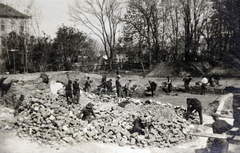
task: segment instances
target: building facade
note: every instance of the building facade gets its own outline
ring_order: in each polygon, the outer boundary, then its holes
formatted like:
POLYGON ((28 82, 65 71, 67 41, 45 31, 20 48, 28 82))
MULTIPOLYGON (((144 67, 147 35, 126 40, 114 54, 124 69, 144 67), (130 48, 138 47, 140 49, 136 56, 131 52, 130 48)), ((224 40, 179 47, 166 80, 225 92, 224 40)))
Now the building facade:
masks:
POLYGON ((13 32, 13 31, 17 33, 17 34, 22 33, 29 33, 29 20, 31 17, 20 12, 7 5, 0 3, 0 58, 0 63, 1 69, 3 68, 4 60, 6 60, 7 59, 3 59, 1 55, 4 48, 6 48, 9 52, 9 48, 7 48, 6 44, 3 44, 2 40, 7 37, 9 33, 13 32))

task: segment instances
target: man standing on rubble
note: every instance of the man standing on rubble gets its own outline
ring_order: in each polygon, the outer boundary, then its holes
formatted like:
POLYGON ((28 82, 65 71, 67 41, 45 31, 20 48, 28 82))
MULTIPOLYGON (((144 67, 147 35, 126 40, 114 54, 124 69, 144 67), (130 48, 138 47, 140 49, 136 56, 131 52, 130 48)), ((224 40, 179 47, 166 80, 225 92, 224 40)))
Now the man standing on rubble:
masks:
MULTIPOLYGON (((227 153, 228 151, 229 144, 227 140, 226 139, 218 138, 208 138, 207 145, 207 149, 212 153, 227 153)), ((220 120, 219 118, 219 114, 214 113, 212 115, 214 122, 212 125, 213 133, 219 134, 223 134, 229 131, 229 130, 233 127, 224 120, 220 120)))
POLYGON ((85 108, 83 108, 79 114, 78 113, 77 117, 83 120, 87 120, 89 124, 92 120, 92 116, 94 116, 96 119, 96 116, 93 110, 93 104, 92 103, 88 103, 85 108))
POLYGON ((187 98, 187 113, 186 120, 188 120, 191 113, 195 110, 197 112, 198 112, 200 120, 200 124, 203 124, 202 110, 202 106, 200 101, 198 99, 194 98, 187 98))
POLYGON ((115 85, 116 83, 116 88, 117 96, 120 97, 121 93, 121 87, 120 80, 120 76, 119 74, 116 78, 115 85))
POLYGON ((75 79, 74 83, 73 84, 73 91, 74 101, 77 105, 79 103, 80 97, 80 89, 78 81, 77 83, 78 79, 75 79))
POLYGON ((69 104, 69 98, 73 99, 72 98, 72 82, 73 81, 69 80, 67 85, 66 86, 65 90, 66 92, 66 97, 69 104))

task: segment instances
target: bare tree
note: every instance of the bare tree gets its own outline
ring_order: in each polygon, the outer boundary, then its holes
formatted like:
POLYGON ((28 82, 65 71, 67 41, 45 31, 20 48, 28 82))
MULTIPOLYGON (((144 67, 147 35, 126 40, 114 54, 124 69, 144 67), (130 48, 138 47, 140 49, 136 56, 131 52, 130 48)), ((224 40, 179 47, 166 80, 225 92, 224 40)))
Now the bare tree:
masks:
POLYGON ((185 40, 185 59, 186 61, 190 60, 189 58, 191 57, 190 52, 192 52, 192 57, 195 57, 197 53, 199 42, 200 36, 202 32, 203 28, 202 30, 203 27, 201 26, 204 21, 201 15, 204 13, 205 13, 206 1, 202 0, 179 0, 182 12, 182 16, 184 20, 184 24, 185 40))
POLYGON ((110 70, 112 70, 112 66, 114 54, 114 50, 116 45, 117 37, 117 33, 118 27, 120 23, 121 9, 121 3, 116 0, 84 0, 78 1, 80 0, 75 0, 75 3, 69 6, 69 14, 71 18, 72 21, 83 24, 84 26, 91 30, 91 32, 97 36, 101 41, 104 47, 105 52, 108 58, 109 66, 110 70))

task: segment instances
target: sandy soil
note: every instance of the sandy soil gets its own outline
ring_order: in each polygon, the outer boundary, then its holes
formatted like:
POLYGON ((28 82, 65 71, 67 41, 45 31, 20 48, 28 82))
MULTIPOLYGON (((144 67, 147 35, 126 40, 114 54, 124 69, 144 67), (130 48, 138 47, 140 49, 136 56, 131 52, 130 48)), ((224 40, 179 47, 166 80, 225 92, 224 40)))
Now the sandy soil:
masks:
MULTIPOLYGON (((203 152, 206 145, 207 138, 201 137, 194 139, 190 142, 176 146, 172 148, 141 148, 133 147, 129 146, 121 147, 115 144, 109 144, 94 142, 84 142, 76 144, 70 145, 69 144, 63 145, 58 145, 50 146, 42 145, 36 142, 34 142, 26 138, 20 138, 16 135, 16 131, 12 130, 11 131, 1 130, 0 133, 0 152, 3 153, 66 153, 120 153, 124 152, 129 153, 170 153, 168 152, 175 153, 183 152, 188 153, 199 152, 203 152)), ((214 101, 222 95, 213 94, 201 95, 197 94, 179 93, 175 94, 173 93, 169 95, 163 94, 158 94, 158 96, 152 98, 152 97, 141 98, 142 100, 151 99, 157 101, 167 102, 176 105, 182 105, 186 107, 186 98, 193 97, 198 98, 202 103, 203 107, 207 107, 209 103, 214 101)), ((163 81, 167 79, 163 78, 144 78, 137 76, 122 76, 121 81, 124 85, 130 78, 132 80, 132 84, 146 84, 149 80, 153 80, 160 84, 163 81)), ((199 126, 199 128, 208 133, 212 133, 211 124, 213 121, 211 117, 204 114, 204 124, 199 126)), ((235 87, 240 87, 240 82, 236 79, 227 79, 219 81, 221 85, 228 86, 235 85, 235 87)), ((30 79, 34 79, 40 75, 38 74, 32 74, 22 75, 22 74, 17 76, 18 79, 26 80, 30 79)), ((239 152, 240 145, 234 144, 230 144, 229 151, 233 153, 239 152)), ((173 86, 183 85, 182 78, 173 78, 173 86)), ((200 80, 200 78, 194 78, 190 85, 193 85, 195 82, 200 80)), ((115 81, 115 78, 112 76, 108 76, 108 79, 111 78, 115 81)), ((100 82, 100 77, 97 77, 95 80, 100 82)), ((233 124, 231 119, 227 119, 229 123, 233 124)), ((15 78, 16 76, 11 75, 10 78, 15 78)), ((94 77, 94 74, 89 76, 94 77)), ((94 85, 98 85, 96 82, 94 85)), ((49 75, 51 73, 46 73, 49 75)))

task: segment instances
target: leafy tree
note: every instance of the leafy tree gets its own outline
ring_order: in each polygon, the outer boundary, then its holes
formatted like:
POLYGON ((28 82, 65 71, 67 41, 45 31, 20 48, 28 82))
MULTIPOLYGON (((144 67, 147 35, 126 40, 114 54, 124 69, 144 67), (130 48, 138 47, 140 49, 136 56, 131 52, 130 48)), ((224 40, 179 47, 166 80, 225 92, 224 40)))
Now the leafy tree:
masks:
MULTIPOLYGON (((93 40, 89 38, 86 34, 73 27, 67 26, 62 25, 62 26, 58 28, 57 35, 54 41, 54 51, 52 55, 55 60, 55 62, 60 63, 62 62, 65 69, 66 70, 70 70, 73 63, 78 62, 79 55, 81 59, 82 59, 86 57, 88 62, 89 62, 93 61, 95 56, 94 51, 95 51, 93 45, 95 44, 93 40)), ((85 61, 86 63, 86 60, 82 60, 82 64, 83 66, 85 61)))

